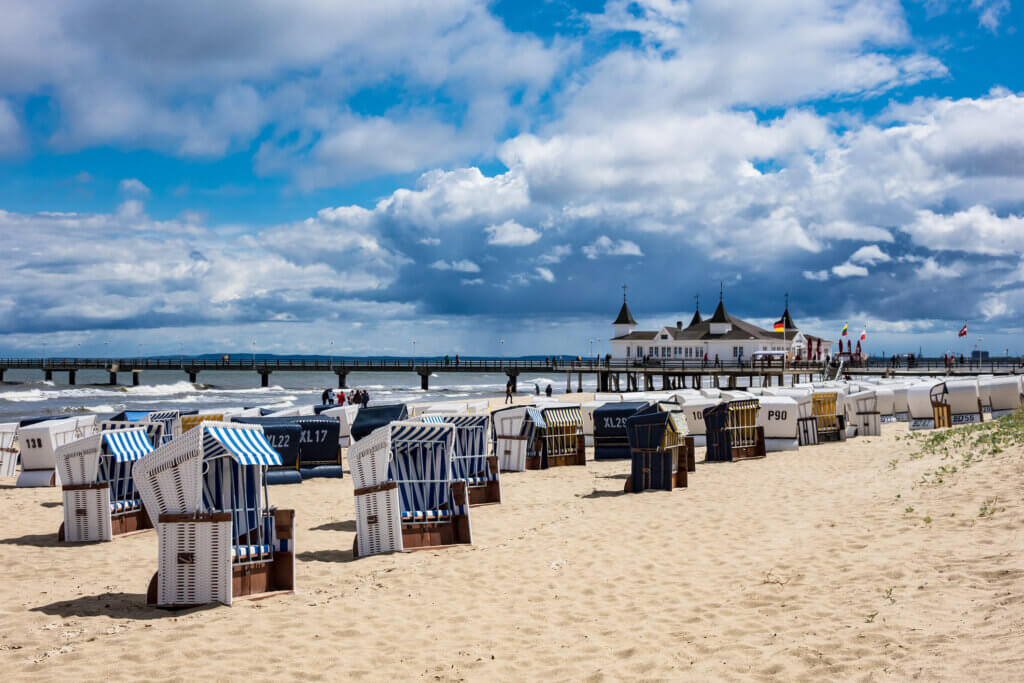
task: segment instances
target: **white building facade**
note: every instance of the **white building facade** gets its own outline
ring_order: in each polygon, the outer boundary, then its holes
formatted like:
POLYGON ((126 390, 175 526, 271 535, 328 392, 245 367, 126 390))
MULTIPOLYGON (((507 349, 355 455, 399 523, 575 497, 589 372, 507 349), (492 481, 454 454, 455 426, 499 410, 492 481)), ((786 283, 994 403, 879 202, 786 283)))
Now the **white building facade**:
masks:
POLYGON ((625 301, 613 325, 612 355, 615 360, 670 360, 697 361, 706 359, 710 362, 742 359, 747 361, 764 354, 787 354, 790 360, 823 360, 832 355, 832 342, 800 331, 793 322, 787 307, 780 321, 780 331, 769 331, 728 314, 721 300, 711 319, 703 319, 699 311, 695 313, 689 325, 684 327, 681 321, 674 325, 651 331, 640 331, 625 301))

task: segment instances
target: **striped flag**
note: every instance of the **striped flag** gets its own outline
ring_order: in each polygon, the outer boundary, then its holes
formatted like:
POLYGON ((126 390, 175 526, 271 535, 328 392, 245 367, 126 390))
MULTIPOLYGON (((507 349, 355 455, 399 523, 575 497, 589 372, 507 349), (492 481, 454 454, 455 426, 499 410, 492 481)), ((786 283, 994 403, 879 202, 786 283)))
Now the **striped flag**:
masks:
POLYGON ((866 326, 862 331, 860 335, 859 340, 862 341, 866 340, 866 326))
POLYGON ((967 323, 966 320, 963 326, 958 333, 958 337, 966 337, 967 335, 967 323))
POLYGON ((847 336, 848 330, 848 326, 845 322, 842 328, 841 335, 842 336, 847 336))
POLYGON ((773 330, 776 332, 781 332, 785 331, 785 319, 780 319, 773 324, 773 330))

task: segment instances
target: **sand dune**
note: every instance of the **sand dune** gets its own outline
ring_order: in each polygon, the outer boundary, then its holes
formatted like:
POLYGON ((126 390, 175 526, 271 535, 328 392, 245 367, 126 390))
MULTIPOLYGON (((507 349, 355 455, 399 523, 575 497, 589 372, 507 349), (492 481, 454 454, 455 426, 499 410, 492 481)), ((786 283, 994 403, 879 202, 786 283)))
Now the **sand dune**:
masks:
POLYGON ((59 548, 54 536, 62 517, 57 489, 13 490, 11 480, 0 481, 0 665, 10 678, 55 679, 318 678, 469 680, 505 679, 880 680, 1018 680, 1024 664, 1024 561, 1022 557, 1024 451, 1015 447, 937 481, 931 473, 947 462, 936 454, 910 459, 917 448, 902 425, 886 425, 881 435, 733 464, 699 464, 687 490, 629 495, 621 493, 627 462, 588 462, 588 466, 503 475, 505 504, 472 510, 473 547, 351 560, 354 524, 351 480, 318 480, 271 490, 275 504, 297 509, 298 591, 295 595, 176 613, 146 608, 143 593, 158 558, 155 533, 141 534, 105 544, 59 548), (980 507, 994 498, 995 513, 979 518, 980 507))

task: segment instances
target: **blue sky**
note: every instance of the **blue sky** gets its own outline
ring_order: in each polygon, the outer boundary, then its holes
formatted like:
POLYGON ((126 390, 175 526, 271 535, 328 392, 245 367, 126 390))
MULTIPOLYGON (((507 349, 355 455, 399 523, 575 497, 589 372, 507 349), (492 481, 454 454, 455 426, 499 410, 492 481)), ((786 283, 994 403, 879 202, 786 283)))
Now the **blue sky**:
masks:
POLYGON ((834 337, 843 322, 868 330, 871 351, 966 350, 954 333, 968 319, 971 343, 1023 353, 1024 267, 1024 88, 1018 62, 1022 10, 1015 0, 854 0, 531 2, 303 2, 138 3, 129 14, 114 2, 20 3, 0 27, 0 237, 5 245, 5 276, 0 283, 0 353, 121 353, 238 350, 374 353, 430 353, 579 353, 609 333, 625 281, 639 323, 651 328, 691 316, 696 293, 710 311, 723 281, 730 312, 767 324, 779 314, 786 291, 798 323, 814 334, 834 337))

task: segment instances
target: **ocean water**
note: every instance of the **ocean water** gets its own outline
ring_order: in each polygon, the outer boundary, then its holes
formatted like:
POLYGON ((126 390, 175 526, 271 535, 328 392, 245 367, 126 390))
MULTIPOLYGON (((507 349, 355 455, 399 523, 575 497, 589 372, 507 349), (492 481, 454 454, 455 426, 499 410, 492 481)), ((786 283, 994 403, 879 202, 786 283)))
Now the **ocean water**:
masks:
MULTIPOLYGON (((102 418, 127 409, 153 410, 178 408, 184 410, 235 407, 265 407, 284 408, 296 405, 319 404, 321 392, 326 388, 336 389, 337 377, 332 373, 300 372, 274 372, 270 377, 270 387, 262 388, 258 373, 245 371, 202 371, 195 384, 189 382, 186 374, 174 371, 146 371, 141 373, 141 386, 130 386, 130 373, 120 373, 119 381, 129 383, 110 387, 105 371, 78 371, 75 386, 66 385, 67 373, 54 372, 54 381, 44 381, 42 371, 8 370, 0 387, 0 421, 12 421, 18 418, 45 415, 58 416, 92 412, 102 418)), ((364 389, 370 394, 370 405, 401 402, 453 401, 502 396, 507 379, 504 374, 438 373, 431 377, 429 391, 420 390, 420 377, 413 372, 377 373, 352 373, 348 375, 346 393, 356 388, 364 389)), ((534 393, 534 383, 543 391, 549 382, 557 394, 565 392, 565 375, 549 377, 521 375, 517 383, 520 393, 534 393)), ((583 391, 596 390, 596 377, 583 375, 583 391)), ((571 385, 575 391, 577 379, 574 375, 571 385)))

